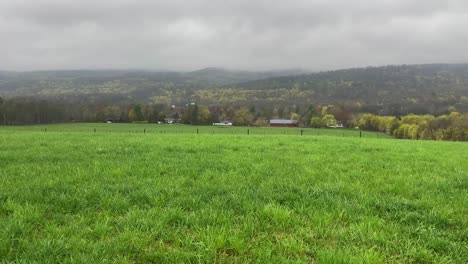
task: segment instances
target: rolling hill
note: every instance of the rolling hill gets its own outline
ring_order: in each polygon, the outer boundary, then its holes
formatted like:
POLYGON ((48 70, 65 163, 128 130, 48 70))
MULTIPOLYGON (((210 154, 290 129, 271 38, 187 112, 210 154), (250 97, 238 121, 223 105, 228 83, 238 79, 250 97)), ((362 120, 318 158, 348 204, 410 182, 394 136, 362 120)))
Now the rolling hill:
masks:
POLYGON ((216 68, 208 68, 191 72, 118 71, 114 70, 91 71, 87 70, 75 71, 0 72, 0 96, 8 97, 19 96, 30 96, 48 98, 62 98, 70 100, 83 99, 90 101, 103 101, 115 103, 128 103, 135 102, 182 105, 188 102, 195 102, 205 105, 236 105, 267 107, 276 106, 303 106, 313 104, 344 104, 358 106, 362 111, 375 112, 382 114, 395 115, 407 113, 430 114, 440 114, 446 112, 448 107, 454 107, 460 111, 468 111, 468 64, 430 64, 426 65, 408 65, 358 68, 306 74, 298 70, 261 72, 233 71, 216 68))

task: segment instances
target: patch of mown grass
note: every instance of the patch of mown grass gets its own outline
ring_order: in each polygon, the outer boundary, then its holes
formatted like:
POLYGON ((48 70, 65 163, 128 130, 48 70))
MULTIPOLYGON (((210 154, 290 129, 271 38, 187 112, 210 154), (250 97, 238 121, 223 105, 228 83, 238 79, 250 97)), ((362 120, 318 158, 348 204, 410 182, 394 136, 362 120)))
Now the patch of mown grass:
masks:
POLYGON ((174 134, 80 133, 63 132, 51 133, 29 132, 13 133, 4 130, 0 135, 0 257, 2 261, 50 263, 59 262, 179 263, 197 262, 238 263, 253 262, 336 263, 465 263, 468 258, 468 195, 466 185, 468 181, 468 150, 466 143, 409 141, 329 137, 295 137, 250 135, 188 135, 174 134))

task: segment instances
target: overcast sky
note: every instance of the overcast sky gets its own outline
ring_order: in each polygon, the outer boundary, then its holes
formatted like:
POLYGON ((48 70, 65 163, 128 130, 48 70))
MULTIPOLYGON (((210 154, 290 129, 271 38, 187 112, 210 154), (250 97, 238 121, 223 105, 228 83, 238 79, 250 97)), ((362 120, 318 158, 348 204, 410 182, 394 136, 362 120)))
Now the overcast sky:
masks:
POLYGON ((374 65, 431 63, 440 62, 468 62, 468 0, 250 0, 17 0, 0 0, 0 70, 84 69, 138 69, 161 70, 192 70, 205 67, 257 70, 298 68, 312 70, 321 70, 374 65))

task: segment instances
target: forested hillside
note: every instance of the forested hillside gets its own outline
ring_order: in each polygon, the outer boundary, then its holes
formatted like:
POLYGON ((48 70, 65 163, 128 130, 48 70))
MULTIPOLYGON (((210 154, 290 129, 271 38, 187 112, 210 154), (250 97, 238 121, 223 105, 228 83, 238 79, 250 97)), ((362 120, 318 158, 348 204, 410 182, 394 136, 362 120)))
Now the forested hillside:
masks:
POLYGON ((411 113, 424 114, 442 114, 446 112, 448 107, 452 106, 463 111, 468 111, 468 64, 433 64, 431 65, 411 65, 359 68, 293 76, 289 76, 253 81, 235 85, 213 92, 220 94, 234 90, 238 93, 248 93, 252 96, 270 95, 274 91, 282 91, 277 97, 300 102, 318 104, 335 104, 339 103, 352 104, 363 107, 365 111, 374 112, 386 115, 399 115, 411 113))
POLYGON ((301 106, 335 104, 345 104, 360 112, 370 112, 383 115, 426 114, 438 115, 447 113, 448 107, 453 107, 459 111, 468 111, 468 64, 433 64, 431 65, 411 65, 361 68, 306 74, 300 71, 253 72, 243 71, 234 71, 212 68, 189 72, 112 71, 50 71, 28 72, 0 72, 0 96, 8 98, 18 96, 31 96, 43 98, 51 98, 79 102, 102 102, 119 104, 136 103, 172 105, 181 106, 189 102, 210 106, 253 106, 266 109, 278 107, 287 108, 301 106))
POLYGON ((44 98, 58 97, 70 100, 85 97, 89 100, 98 101, 105 101, 117 103, 139 102, 144 103, 163 101, 165 103, 176 103, 180 101, 187 101, 195 91, 220 87, 226 85, 284 75, 295 75, 303 72, 297 70, 259 72, 237 71, 231 71, 215 68, 208 68, 191 72, 163 72, 115 70, 105 70, 92 71, 88 70, 66 71, 9 72, 0 72, 0 94, 7 97, 20 96, 38 96, 44 98))

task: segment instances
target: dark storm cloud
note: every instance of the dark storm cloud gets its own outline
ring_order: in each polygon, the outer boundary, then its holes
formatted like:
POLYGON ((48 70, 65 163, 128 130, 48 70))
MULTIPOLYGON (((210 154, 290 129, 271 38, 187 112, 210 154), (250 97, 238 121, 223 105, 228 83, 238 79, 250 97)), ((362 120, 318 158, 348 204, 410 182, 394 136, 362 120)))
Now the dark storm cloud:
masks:
POLYGON ((210 66, 247 69, 304 68, 314 70, 359 66, 389 64, 444 62, 467 62, 466 44, 468 40, 468 0, 302 0, 277 1, 273 0, 193 0, 189 1, 171 0, 163 1, 139 0, 0 0, 0 48, 3 54, 0 64, 0 68, 17 70, 79 68, 131 68, 188 70, 210 66))

